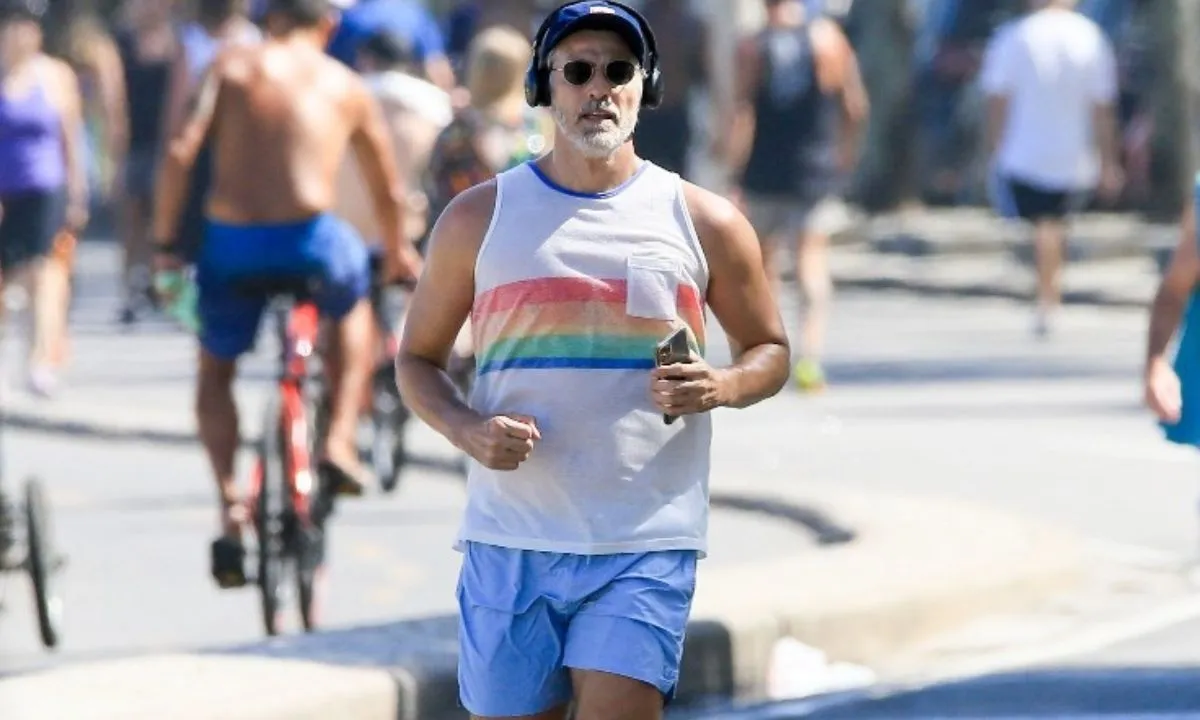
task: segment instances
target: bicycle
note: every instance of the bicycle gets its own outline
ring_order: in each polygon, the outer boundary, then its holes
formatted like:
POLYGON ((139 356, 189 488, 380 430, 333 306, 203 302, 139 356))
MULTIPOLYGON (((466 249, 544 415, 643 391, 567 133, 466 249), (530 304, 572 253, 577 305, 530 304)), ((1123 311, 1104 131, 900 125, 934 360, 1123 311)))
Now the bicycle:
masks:
MULTIPOLYGON (((382 255, 376 254, 371 257, 371 282, 369 298, 378 334, 382 341, 382 354, 373 373, 370 394, 371 443, 369 449, 370 463, 384 493, 391 493, 398 487, 402 471, 409 459, 406 442, 406 429, 411 413, 400 396, 395 377, 394 361, 399 349, 399 338, 395 330, 395 321, 402 317, 404 312, 403 295, 399 292, 388 292, 389 288, 383 276, 382 255)), ((394 283, 397 289, 411 290, 414 285, 410 282, 394 283)))
POLYGON ((263 429, 250 475, 247 505, 251 510, 249 522, 257 563, 255 576, 217 578, 223 587, 235 587, 253 581, 260 591, 262 617, 267 635, 278 635, 289 582, 294 580, 301 623, 307 633, 318 626, 318 597, 324 574, 325 548, 325 522, 334 509, 334 484, 314 466, 317 439, 324 436, 328 413, 324 379, 317 352, 320 338, 320 319, 312 298, 318 284, 308 277, 293 278, 253 278, 237 282, 238 291, 269 299, 268 313, 274 320, 280 351, 277 391, 270 396, 263 417, 263 429))
MULTIPOLYGON (((53 527, 51 509, 43 483, 36 477, 28 477, 24 482, 22 502, 19 508, 12 503, 5 492, 5 477, 0 469, 0 601, 4 598, 4 577, 22 571, 28 573, 33 592, 40 638, 44 647, 51 650, 57 648, 60 642, 64 603, 57 582, 57 576, 66 563, 66 557, 58 552, 53 527)), ((0 405, 0 429, 4 426, 3 407, 0 405)), ((0 602, 0 612, 4 605, 0 602)))

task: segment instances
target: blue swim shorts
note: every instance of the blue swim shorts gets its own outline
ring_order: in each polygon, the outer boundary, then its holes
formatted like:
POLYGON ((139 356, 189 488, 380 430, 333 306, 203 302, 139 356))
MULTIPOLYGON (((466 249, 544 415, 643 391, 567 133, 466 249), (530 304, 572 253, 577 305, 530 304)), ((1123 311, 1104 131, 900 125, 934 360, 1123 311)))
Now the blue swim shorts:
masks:
POLYGON ((686 626, 694 593, 697 556, 695 551, 661 551, 635 554, 577 555, 521 550, 467 542, 457 590, 460 648, 458 674, 461 702, 473 715, 492 717, 532 715, 569 702, 572 695, 569 668, 602 671, 638 680, 656 687, 669 703, 677 682, 686 626))
POLYGON ((238 291, 235 284, 238 279, 307 276, 321 278, 321 290, 314 299, 322 315, 339 320, 367 295, 370 281, 367 250, 356 231, 347 223, 330 214, 321 214, 307 220, 275 224, 237 225, 208 220, 197 266, 198 311, 202 329, 200 341, 203 348, 219 358, 234 359, 252 348, 268 298, 248 296, 238 291))

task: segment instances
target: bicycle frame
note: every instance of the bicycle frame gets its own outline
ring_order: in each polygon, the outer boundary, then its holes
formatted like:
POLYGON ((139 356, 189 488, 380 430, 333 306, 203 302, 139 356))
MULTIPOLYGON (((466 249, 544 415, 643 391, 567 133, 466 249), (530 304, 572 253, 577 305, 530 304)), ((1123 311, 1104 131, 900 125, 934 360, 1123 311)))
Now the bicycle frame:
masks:
MULTIPOLYGON (((273 308, 279 333, 279 347, 280 353, 278 387, 281 414, 279 427, 283 428, 283 443, 285 474, 297 520, 305 527, 314 525, 311 500, 315 486, 313 460, 309 451, 311 427, 309 413, 304 401, 304 385, 309 377, 309 360, 316 351, 319 328, 319 315, 315 304, 309 301, 301 301, 286 305, 277 303, 273 308)), ((263 470, 260 457, 255 463, 250 477, 250 497, 254 507, 261 489, 263 470)))

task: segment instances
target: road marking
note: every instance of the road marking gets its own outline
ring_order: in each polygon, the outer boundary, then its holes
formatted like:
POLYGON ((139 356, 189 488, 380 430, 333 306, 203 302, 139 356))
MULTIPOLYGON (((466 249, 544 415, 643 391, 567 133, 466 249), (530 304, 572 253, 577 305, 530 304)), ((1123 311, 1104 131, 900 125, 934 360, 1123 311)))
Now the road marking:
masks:
POLYGON ((1161 605, 1149 611, 1111 622, 1097 624, 1063 639, 1015 649, 990 653, 978 659, 957 663, 952 670, 935 673, 937 680, 959 679, 1005 671, 1035 665, 1043 665, 1099 651, 1111 646, 1147 635, 1193 620, 1200 618, 1200 593, 1193 593, 1179 600, 1161 605))

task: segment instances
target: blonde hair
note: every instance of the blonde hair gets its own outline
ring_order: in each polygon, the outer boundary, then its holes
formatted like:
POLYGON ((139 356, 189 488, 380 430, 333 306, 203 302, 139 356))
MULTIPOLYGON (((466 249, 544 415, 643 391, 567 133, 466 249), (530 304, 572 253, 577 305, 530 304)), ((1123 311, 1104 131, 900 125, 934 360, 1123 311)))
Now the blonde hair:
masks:
POLYGON ((470 94, 472 105, 481 109, 490 107, 523 93, 524 74, 532 56, 532 48, 526 37, 514 28, 507 26, 495 26, 482 31, 471 43, 467 65, 466 84, 470 94))

